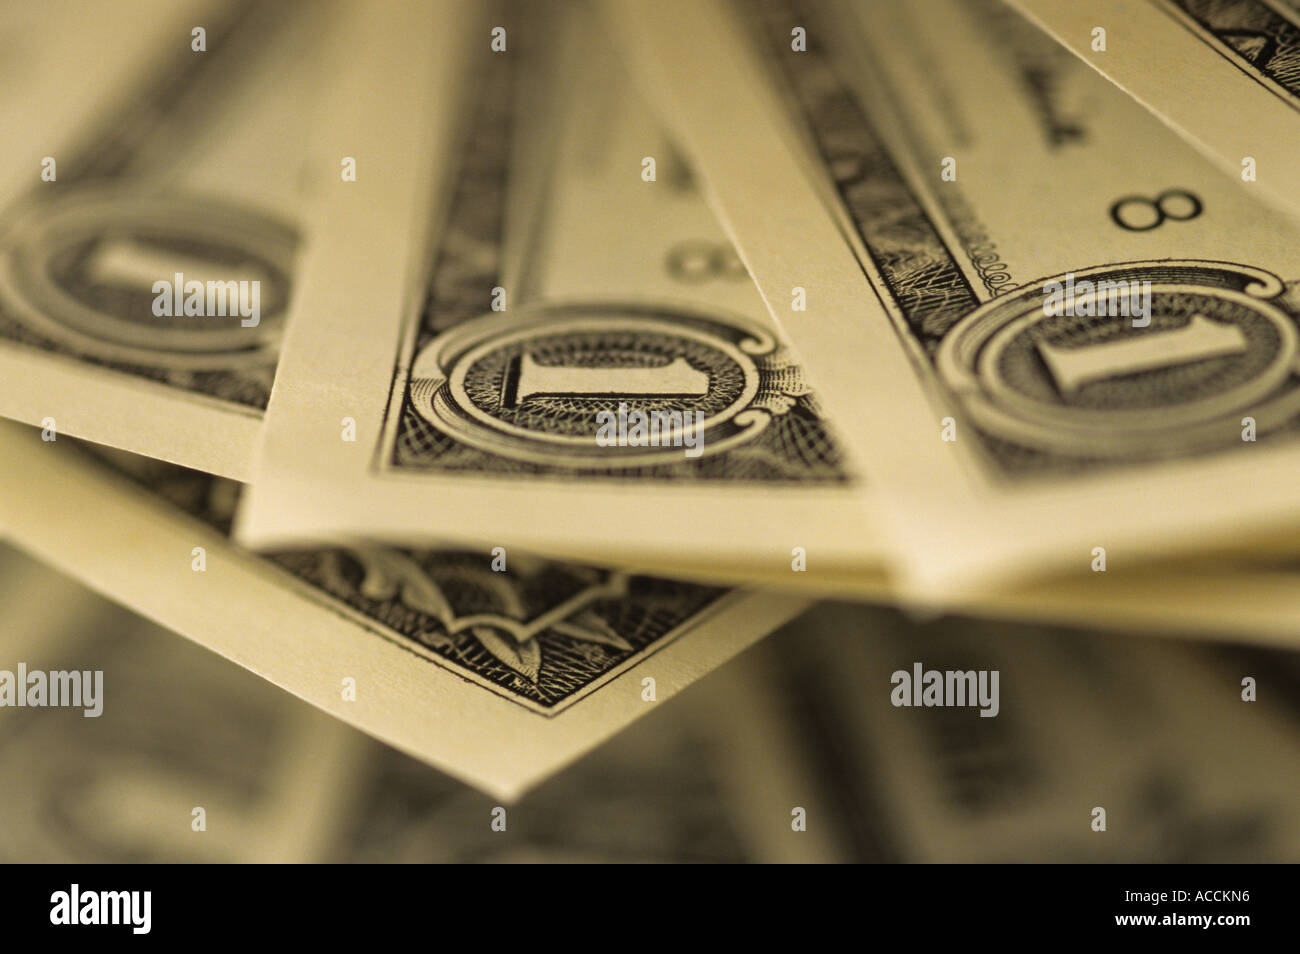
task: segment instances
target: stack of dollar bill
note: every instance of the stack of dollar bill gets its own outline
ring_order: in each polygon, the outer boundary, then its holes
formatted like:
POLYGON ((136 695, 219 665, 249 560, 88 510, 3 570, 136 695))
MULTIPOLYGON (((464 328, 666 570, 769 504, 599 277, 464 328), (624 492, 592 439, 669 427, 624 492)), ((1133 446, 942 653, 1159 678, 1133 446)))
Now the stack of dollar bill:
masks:
MULTIPOLYGON (((606 2, 61 0, 2 11, 0 203, 0 533, 15 547, 376 738, 509 803, 820 600, 833 600, 695 691, 536 796, 557 806, 622 763, 678 766, 646 785, 681 799, 678 813, 602 854, 747 857, 989 858, 1053 844, 1082 856, 1101 849, 1052 828, 1053 792, 1106 781, 1075 760, 1045 768, 1031 753, 1127 726, 1124 704, 1160 728, 1131 741, 1110 767, 1133 816, 1160 819, 1131 849, 1190 855, 1207 843, 1170 828, 1218 810, 1224 845, 1295 844, 1295 813, 1230 819, 1215 776, 1151 765, 1172 734, 1221 739, 1225 761, 1243 730, 1267 750, 1300 748, 1295 727, 1240 713, 1241 658, 1185 643, 1132 640, 1151 633, 1291 647, 1300 635, 1300 301, 1300 5, 1288 0, 610 0, 606 2), (942 725, 899 722, 889 676, 929 653, 963 669, 997 669, 1020 688, 962 759, 918 756, 926 744, 951 755, 942 725), (995 812, 978 831, 959 821, 1033 782, 1043 828, 1003 845, 995 812), (798 719, 839 719, 853 765, 804 744, 798 719), (852 834, 774 845, 796 805, 852 834), (751 792, 739 812, 787 819, 774 835, 727 810, 714 789, 751 792), (1133 701, 1132 685, 1151 676, 1165 694, 1133 701), (1050 676, 1074 665, 1089 673, 1061 688, 1050 676), (828 757, 837 783, 808 787, 828 757), (1056 626, 1113 632, 1065 639, 1056 626)), ((407 849, 410 836, 478 805, 449 787, 435 809, 401 816, 401 791, 436 783, 300 703, 231 687, 225 669, 191 686, 253 751, 262 725, 276 743, 241 766, 263 789, 240 834, 258 857, 362 857, 407 849)), ((43 605, 75 632, 116 612, 10 553, 8 586, 34 656, 43 605)), ((148 722, 190 731, 151 685, 187 665, 151 630, 101 645, 148 722)), ((1294 772, 1253 790, 1265 807, 1294 793, 1294 772)), ((51 723, 2 756, 62 746, 51 723)), ((469 835, 445 856, 477 857, 500 849, 469 835)), ((582 846, 582 822, 558 811, 556 824, 582 846)))

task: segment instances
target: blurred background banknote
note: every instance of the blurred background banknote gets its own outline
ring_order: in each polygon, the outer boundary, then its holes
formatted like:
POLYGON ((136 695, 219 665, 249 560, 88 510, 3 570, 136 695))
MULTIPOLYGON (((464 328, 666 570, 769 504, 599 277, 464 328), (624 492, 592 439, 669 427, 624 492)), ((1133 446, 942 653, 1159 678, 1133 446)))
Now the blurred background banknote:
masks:
POLYGON ((297 253, 306 234, 311 206, 311 129, 341 64, 340 3, 176 3, 147 0, 115 5, 56 0, 43 16, 26 13, 6 34, 13 46, 31 44, 30 30, 40 29, 40 43, 8 65, 6 72, 46 91, 41 111, 32 115, 27 97, 7 95, 0 103, 6 127, 38 174, 6 176, 4 247, 0 254, 0 413, 38 426, 51 418, 66 433, 231 477, 247 479, 271 387, 297 253), (178 278, 227 290, 227 281, 257 289, 255 308, 226 308, 197 320, 194 310, 161 309, 156 281, 170 286, 178 278), (115 52, 109 58, 81 48, 102 46, 115 52), (191 38, 191 25, 202 20, 204 36, 191 38))
POLYGON ((0 684, 0 748, 14 782, 0 799, 0 852, 21 861, 1295 861, 1300 843, 1300 581, 1298 240, 1288 63, 1298 16, 1287 1, 663 0, 320 2, 54 2, 0 7, 0 50, 10 51, 0 113, 13 142, 0 163, 0 537, 0 590, 9 609, 0 672, 102 672, 102 713, 53 708, 0 684), (920 684, 927 671, 971 676, 971 697, 930 699, 920 684))

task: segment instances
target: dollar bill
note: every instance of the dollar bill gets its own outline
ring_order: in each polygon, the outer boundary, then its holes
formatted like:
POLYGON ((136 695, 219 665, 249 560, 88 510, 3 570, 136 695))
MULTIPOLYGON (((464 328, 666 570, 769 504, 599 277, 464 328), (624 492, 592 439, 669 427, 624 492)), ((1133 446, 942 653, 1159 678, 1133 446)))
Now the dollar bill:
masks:
POLYGON ((1249 189, 1260 191, 1293 214, 1300 213, 1300 202, 1294 184, 1300 174, 1300 58, 1300 6, 1293 0, 1101 0, 1084 4, 1061 0, 1008 0, 1097 71, 1114 82, 1249 189))
POLYGON ((1294 523, 1296 446, 1294 225, 1232 183, 1139 107, 1027 25, 1023 33, 989 27, 987 4, 810 4, 765 0, 750 4, 606 4, 608 17, 642 72, 664 119, 680 134, 774 314, 809 370, 839 432, 878 492, 890 501, 881 525, 907 579, 941 599, 947 586, 1031 576, 1054 567, 1113 572, 1152 557, 1274 536, 1294 523))
POLYGON ((879 566, 878 537, 863 487, 848 468, 805 376, 782 344, 753 283, 675 152, 619 68, 617 51, 590 29, 582 7, 548 6, 552 19, 529 21, 525 5, 445 21, 443 54, 409 58, 429 65, 399 83, 378 69, 359 76, 357 121, 340 123, 350 139, 365 143, 372 172, 332 186, 318 237, 304 263, 257 471, 237 528, 240 540, 256 546, 363 537, 413 545, 439 541, 501 546, 601 562, 685 561, 787 571, 801 551, 829 564, 862 569, 879 566), (664 415, 663 429, 638 431, 638 415, 664 415), (490 48, 493 23, 503 23, 505 50, 490 48))
POLYGON ((1288 705, 1289 682, 1274 677, 1269 660, 1244 660, 1190 644, 1031 626, 953 619, 918 625, 891 611, 829 605, 805 615, 782 634, 799 652, 785 653, 785 640, 767 641, 740 660, 752 689, 799 737, 810 758, 806 789, 821 794, 820 815, 809 814, 808 827, 830 826, 853 857, 933 863, 1202 862, 1283 863, 1296 860, 1300 819, 1294 796, 1300 737, 1288 705), (897 673, 911 674, 918 663, 928 672, 998 673, 998 715, 984 719, 972 705, 896 706, 897 673), (1243 701, 1243 679, 1269 688, 1253 702, 1243 701))
POLYGON ((347 23, 362 12, 335 2, 158 3, 135 0, 124 5, 49 3, 40 31, 57 33, 27 72, 20 58, 13 75, 34 77, 17 89, 34 95, 6 114, 17 163, 0 194, 6 218, 0 241, 0 414, 35 425, 228 476, 247 480, 271 386, 298 251, 308 229, 313 162, 340 160, 311 150, 317 105, 331 106, 327 92, 346 50, 347 23))
POLYGON ((744 678, 724 667, 506 809, 498 800, 371 739, 217 656, 104 599, 8 546, 0 545, 0 594, 6 608, 6 626, 0 636, 0 670, 26 660, 32 667, 103 672, 104 704, 98 718, 86 721, 78 710, 0 708, 0 761, 9 782, 0 793, 0 859, 16 863, 255 862, 735 862, 848 860, 826 829, 792 841, 786 820, 791 804, 805 804, 824 818, 799 761, 798 741, 785 742, 745 693, 744 678))
POLYGON ((5 50, 5 82, 0 94, 0 113, 8 138, 0 162, 0 201, 7 205, 26 193, 52 186, 67 155, 60 154, 59 145, 80 138, 107 102, 130 95, 140 70, 157 59, 161 39, 169 34, 188 39, 191 27, 204 21, 211 5, 195 0, 139 0, 110 8, 93 0, 51 0, 40 5, 6 4, 0 10, 0 38, 5 50))
POLYGON ((764 572, 755 568, 693 563, 688 559, 642 565, 641 571, 675 575, 715 585, 754 586, 813 597, 897 607, 921 620, 954 613, 985 619, 998 619, 1052 625, 1076 625, 1094 629, 1296 648, 1300 622, 1300 562, 1292 552, 1263 552, 1255 554, 1223 553, 1186 559, 1144 562, 1121 573, 1074 572, 1041 576, 1019 584, 949 586, 937 597, 927 588, 910 587, 883 571, 845 572, 834 567, 810 566, 803 572, 764 572))
POLYGON ((44 863, 147 862, 266 863, 323 860, 351 806, 355 761, 365 737, 210 653, 193 646, 6 545, 0 547, 0 588, 8 616, 0 642, 0 667, 11 672, 20 662, 32 669, 103 673, 99 715, 87 720, 79 708, 0 708, 0 764, 8 781, 0 801, 0 856, 7 862, 44 863))
POLYGON ((16 544, 109 597, 229 658, 365 732, 504 799, 517 796, 805 608, 807 599, 733 590, 490 551, 404 551, 369 545, 255 556, 231 544, 228 533, 241 488, 235 482, 134 455, 75 447, 67 437, 48 443, 21 425, 6 424, 0 435, 7 464, 1 477, 0 529, 16 544))

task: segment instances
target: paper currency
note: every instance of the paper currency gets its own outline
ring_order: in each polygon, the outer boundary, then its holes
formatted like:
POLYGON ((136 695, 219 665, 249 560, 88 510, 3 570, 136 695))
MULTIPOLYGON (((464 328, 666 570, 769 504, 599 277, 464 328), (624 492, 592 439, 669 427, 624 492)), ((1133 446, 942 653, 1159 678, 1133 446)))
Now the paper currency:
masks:
MULTIPOLYGON (((889 578, 878 555, 879 537, 859 517, 870 489, 806 460, 785 465, 793 484, 764 492, 762 483, 728 471, 729 450, 712 476, 692 472, 687 458, 673 468, 609 470, 544 465, 533 437, 486 445, 487 433, 449 410, 478 387, 465 376, 461 398, 451 367, 435 395, 413 369, 423 354, 467 355, 527 392, 535 353, 548 360, 571 352, 579 361, 616 362, 662 344, 655 332, 637 341, 624 330, 588 354, 590 330, 617 316, 591 313, 588 331, 555 337, 549 329, 587 296, 595 300, 692 293, 696 314, 715 306, 759 326, 761 304, 741 269, 734 281, 683 283, 662 267, 679 249, 729 248, 650 115, 618 70, 611 47, 580 30, 573 36, 543 32, 563 63, 581 60, 582 69, 562 75, 543 57, 515 60, 481 51, 482 78, 470 83, 475 132, 462 134, 458 186, 434 189, 434 195, 452 195, 421 291, 402 331, 393 279, 358 288, 358 275, 375 279, 373 268, 347 268, 369 226, 406 234, 419 228, 383 221, 374 209, 393 206, 410 216, 434 214, 392 197, 415 189, 396 175, 381 175, 382 203, 338 183, 312 257, 304 263, 300 307, 291 323, 261 464, 238 529, 255 544, 324 539, 451 540, 482 548, 506 546, 688 578, 900 603, 930 611, 937 604, 980 614, 1293 644, 1300 611, 1292 561, 1211 560, 1188 566, 1124 566, 1124 573, 1065 573, 1020 587, 947 587, 941 597, 889 578), (511 69, 550 78, 550 91, 510 86, 511 69), (355 319, 390 302, 389 335, 355 319), (639 174, 644 153, 663 157, 664 180, 644 181, 639 174), (333 424, 335 416, 375 436, 367 447, 333 424), (487 304, 493 286, 521 307, 497 312, 487 304), (487 104, 522 104, 510 122, 485 109, 487 104), (488 208, 500 216, 498 231, 483 234, 488 208), (349 370, 373 363, 375 381, 349 370), (795 548, 813 557, 795 572, 795 548), (559 118, 540 126, 525 120, 537 114, 559 118), (709 493, 709 479, 722 483, 720 495, 709 493), (533 329, 518 342, 520 322, 533 329)), ((626 403, 626 397, 542 397, 515 409, 539 427, 542 413, 570 422, 585 413, 589 439, 600 410, 626 403)), ((1090 80, 1083 70, 1009 10, 1002 12, 1050 62, 1090 80)), ((821 430, 790 432, 775 446, 758 437, 753 451, 770 463, 776 450, 829 439, 821 430)), ((766 425, 766 434, 803 420, 798 404, 766 425)), ((620 452, 589 440, 570 448, 585 455, 620 452)), ((369 116, 385 115, 363 96, 369 116)))
POLYGON ((1237 657, 1211 655, 1181 643, 1107 636, 1008 624, 951 620, 915 627, 892 612, 829 606, 805 616, 787 632, 800 651, 764 668, 760 661, 782 645, 766 643, 744 658, 756 692, 775 694, 771 707, 801 720, 805 750, 822 753, 822 776, 835 780, 828 821, 860 854, 913 861, 1022 863, 1066 858, 1096 862, 1288 862, 1298 855, 1294 806, 1296 723, 1283 704, 1284 686, 1237 657), (996 718, 981 718, 975 707, 903 707, 893 703, 894 674, 919 664, 928 669, 999 673, 1000 710, 996 718), (1242 679, 1268 681, 1279 692, 1269 704, 1241 702, 1242 679))
POLYGON ((879 565, 878 537, 863 490, 847 469, 803 373, 777 337, 755 288, 680 162, 619 69, 616 51, 573 16, 517 28, 519 47, 498 55, 471 38, 486 32, 478 17, 448 18, 435 78, 411 76, 412 89, 393 89, 393 77, 371 71, 347 132, 393 163, 330 189, 319 235, 305 261, 259 465, 237 530, 253 546, 364 536, 415 545, 437 541, 506 546, 589 560, 724 563, 735 568, 789 568, 796 547, 837 565, 861 569, 879 565), (433 230, 432 244, 397 248, 385 236, 423 236, 433 230), (422 125, 440 124, 433 145, 411 142, 422 125), (444 122, 455 113, 467 117, 464 129, 444 122), (422 183, 430 167, 437 169, 432 190, 422 183))
POLYGON ((1295 214, 1300 213, 1300 195, 1294 186, 1300 174, 1300 82, 1296 50, 1300 37, 1300 6, 1292 0, 1101 0, 1084 4, 1061 0, 1008 0, 1080 58, 1124 90, 1217 163, 1229 176, 1295 214))
MULTIPOLYGON (((1296 860, 1300 601, 1299 294, 1290 90, 1295 0, 1142 0, 1065 5, 1049 0, 660 0, 317 2, 54 0, 0 9, 0 117, 10 141, 0 159, 0 514, 0 857, 17 861, 1287 862, 1296 860)), ((50 896, 52 926, 110 889, 73 876, 50 896)), ((1237 926, 1253 915, 1236 875, 1225 898, 1237 926)), ((148 890, 128 892, 131 923, 148 934, 148 890)), ((163 934, 180 914, 158 891, 154 929, 163 934)))
POLYGON ((940 599, 947 585, 1031 575, 1051 567, 1087 569, 1100 558, 1129 560, 1273 536, 1298 513, 1289 474, 1294 470, 1294 228, 1286 217, 1244 193, 1119 92, 1056 51, 1059 65, 983 29, 978 6, 926 4, 925 17, 943 10, 944 30, 926 30, 916 5, 883 3, 845 7, 774 2, 690 5, 696 27, 683 37, 672 25, 688 12, 678 4, 605 6, 693 157, 771 309, 811 373, 837 429, 876 489, 895 505, 880 510, 904 572, 940 599), (1141 163, 1124 158, 1132 142, 1141 142, 1141 163), (1079 127, 1062 139, 1061 122, 1079 127))
POLYGON ((41 427, 236 478, 248 478, 272 381, 297 253, 309 220, 308 168, 323 156, 310 150, 316 111, 338 68, 343 28, 357 12, 332 2, 132 4, 115 11, 101 33, 93 28, 101 13, 73 17, 79 5, 51 4, 75 22, 51 21, 62 29, 33 71, 38 80, 65 94, 57 104, 37 95, 38 115, 27 115, 29 99, 10 131, 24 141, 23 160, 33 145, 49 154, 4 181, 20 185, 1 194, 7 218, 0 242, 0 413, 41 427), (97 73, 79 66, 86 60, 105 65, 97 73), (48 121, 64 110, 79 121, 48 121))
POLYGON ((8 424, 0 433, 7 465, 1 475, 0 530, 21 547, 122 603, 244 666, 352 725, 505 799, 517 796, 803 609, 807 601, 777 594, 745 593, 488 551, 400 551, 363 544, 343 549, 283 552, 261 559, 231 544, 227 535, 240 488, 234 482, 121 453, 113 458, 118 473, 62 441, 49 444, 8 424))
POLYGON ((90 669, 103 673, 105 696, 102 714, 92 721, 69 709, 5 709, 0 758, 8 784, 0 801, 0 855, 10 862, 272 862, 320 860, 352 792, 350 764, 361 737, 356 732, 281 693, 95 595, 74 582, 4 546, 0 580, 8 618, 0 644, 4 658, 55 668, 90 669))
POLYGON ((685 562, 642 564, 643 572, 672 573, 700 582, 736 586, 756 586, 814 597, 897 606, 922 619, 948 613, 1058 625, 1076 625, 1121 632, 1295 647, 1300 629, 1300 560, 1287 553, 1225 554, 1183 560, 1145 563, 1118 573, 1076 573, 1047 575, 1019 585, 948 587, 937 599, 925 589, 911 589, 882 571, 858 573, 823 567, 762 573, 751 567, 729 567, 685 562))
POLYGON ((743 707, 718 711, 719 701, 745 702, 743 681, 707 679, 673 706, 663 707, 588 757, 509 807, 316 711, 229 663, 112 604, 8 547, 0 547, 0 588, 7 614, 0 655, 44 665, 96 668, 105 674, 110 702, 89 733, 76 712, 5 712, 0 760, 11 783, 0 794, 0 858, 24 862, 710 862, 846 860, 825 833, 795 842, 783 835, 790 797, 816 807, 795 764, 797 741, 784 745, 743 707), (736 757, 745 738, 764 746, 760 761, 736 757), (505 829, 491 822, 507 810, 505 829))

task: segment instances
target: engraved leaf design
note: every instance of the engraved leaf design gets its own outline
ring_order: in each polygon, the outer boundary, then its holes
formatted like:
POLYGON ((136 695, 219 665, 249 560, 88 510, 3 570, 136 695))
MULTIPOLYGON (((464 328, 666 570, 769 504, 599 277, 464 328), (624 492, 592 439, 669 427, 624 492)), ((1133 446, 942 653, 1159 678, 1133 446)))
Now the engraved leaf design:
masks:
POLYGON ((384 550, 357 550, 352 551, 366 571, 360 587, 362 594, 372 599, 391 599, 396 596, 407 606, 432 616, 447 626, 454 617, 454 612, 440 589, 415 562, 396 552, 384 550))
POLYGON ((450 636, 465 630, 497 660, 535 684, 539 682, 543 651, 535 635, 548 628, 585 642, 602 644, 630 653, 635 649, 586 604, 600 597, 624 593, 627 583, 625 576, 617 573, 599 585, 594 585, 531 621, 523 621, 524 601, 511 582, 499 574, 471 572, 467 575, 479 585, 495 594, 508 614, 482 613, 460 618, 439 586, 418 563, 399 552, 376 548, 350 550, 365 572, 359 591, 369 598, 382 600, 399 599, 404 605, 439 620, 450 636))
POLYGON ((541 650, 538 642, 532 638, 519 643, 510 638, 505 638, 495 630, 488 626, 472 626, 470 632, 486 650, 504 664, 536 684, 539 680, 541 661, 541 650))
POLYGON ((574 615, 568 620, 554 623, 551 628, 556 631, 583 641, 608 645, 630 653, 635 649, 629 642, 611 628, 595 611, 588 609, 574 615))

